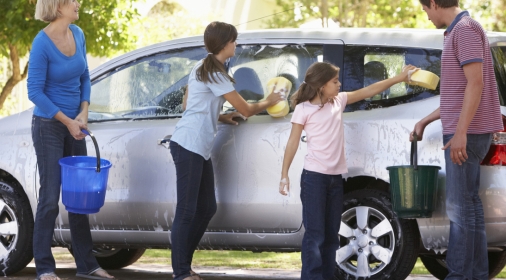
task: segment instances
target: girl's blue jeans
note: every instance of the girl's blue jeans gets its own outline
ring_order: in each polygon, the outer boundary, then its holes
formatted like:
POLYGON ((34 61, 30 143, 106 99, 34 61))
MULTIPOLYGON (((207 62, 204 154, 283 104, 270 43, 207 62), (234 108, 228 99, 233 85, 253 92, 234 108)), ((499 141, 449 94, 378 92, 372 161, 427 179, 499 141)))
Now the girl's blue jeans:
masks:
POLYGON ((213 167, 211 159, 206 160, 200 155, 187 150, 175 142, 171 141, 169 145, 170 149, 176 169, 177 184, 177 203, 175 215, 171 230, 172 262, 173 272, 175 276, 174 280, 179 280, 190 276, 191 265, 194 252, 206 230, 208 224, 216 212, 217 208, 214 185, 214 176, 213 167))
POLYGON ((339 238, 338 234, 340 226, 341 220, 343 201, 343 180, 341 175, 328 175, 310 171, 304 169, 301 176, 301 191, 300 195, 303 208, 303 223, 305 231, 302 243, 302 263, 301 280, 309 280, 333 279, 336 263, 336 251, 339 247, 339 238))
MULTIPOLYGON (((450 229, 449 242, 446 259, 448 267, 449 273, 446 279, 488 279, 488 258, 483 206, 479 196, 480 176, 480 164, 490 147, 492 134, 467 134, 467 144, 466 148, 468 159, 461 165, 455 164, 451 161, 450 154, 450 148, 445 150, 446 172, 446 210, 450 223, 450 229)), ((453 135, 443 135, 444 146, 452 139, 453 135)))
MULTIPOLYGON (((59 202, 61 187, 61 170, 58 162, 60 158, 73 155, 87 155, 85 140, 75 140, 70 133, 65 125, 56 120, 32 116, 32 137, 37 158, 37 164, 39 169, 40 183, 39 195, 35 220, 33 239, 33 252, 38 276, 55 271, 55 261, 51 249, 56 219, 59 212, 59 202)), ((88 217, 87 215, 71 213, 69 211, 68 215, 72 240, 72 249, 76 264, 78 273, 89 274, 100 267, 92 253, 92 241, 88 217)))

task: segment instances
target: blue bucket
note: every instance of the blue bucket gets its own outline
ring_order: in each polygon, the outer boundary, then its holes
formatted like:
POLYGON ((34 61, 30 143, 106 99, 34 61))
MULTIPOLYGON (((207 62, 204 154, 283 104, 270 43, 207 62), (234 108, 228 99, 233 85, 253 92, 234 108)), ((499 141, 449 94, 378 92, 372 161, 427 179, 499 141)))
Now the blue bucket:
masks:
POLYGON ((98 150, 98 146, 93 135, 90 131, 86 132, 92 137, 95 146, 97 157, 83 156, 75 156, 62 158, 58 161, 61 167, 62 195, 62 201, 67 211, 80 214, 86 214, 97 213, 104 204, 109 170, 112 165, 108 160, 100 159, 100 155, 98 150))

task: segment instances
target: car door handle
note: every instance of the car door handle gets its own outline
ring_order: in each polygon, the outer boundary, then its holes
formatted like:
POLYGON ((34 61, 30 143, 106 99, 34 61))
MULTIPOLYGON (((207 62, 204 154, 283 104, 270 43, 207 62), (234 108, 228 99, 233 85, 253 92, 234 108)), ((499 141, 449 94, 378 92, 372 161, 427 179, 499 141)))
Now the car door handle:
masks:
POLYGON ((170 141, 172 135, 167 135, 169 136, 164 136, 166 137, 162 139, 158 139, 157 142, 158 145, 162 145, 169 149, 169 146, 167 145, 170 141))

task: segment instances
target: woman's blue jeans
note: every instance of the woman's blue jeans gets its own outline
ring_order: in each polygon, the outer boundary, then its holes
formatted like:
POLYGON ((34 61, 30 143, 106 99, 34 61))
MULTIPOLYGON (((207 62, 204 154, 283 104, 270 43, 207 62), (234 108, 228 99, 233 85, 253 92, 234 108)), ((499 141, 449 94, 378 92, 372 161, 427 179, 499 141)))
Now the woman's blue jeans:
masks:
MULTIPOLYGON (((38 276, 55 271, 55 261, 51 249, 56 219, 59 212, 59 201, 61 189, 61 170, 58 162, 60 158, 73 155, 87 155, 85 140, 75 140, 70 133, 65 125, 56 120, 32 116, 32 137, 37 158, 37 164, 39 169, 40 181, 39 195, 34 227, 33 242, 33 252, 38 276)), ((78 273, 89 274, 100 267, 92 253, 92 241, 88 217, 87 215, 71 213, 69 211, 68 215, 72 240, 72 249, 76 264, 78 273)))
MULTIPOLYGON (((482 203, 479 196, 480 176, 480 164, 490 147, 492 134, 468 134, 466 150, 468 158, 462 165, 455 164, 451 161, 450 154, 450 148, 445 150, 446 172, 446 211, 450 221, 450 231, 449 242, 446 259, 448 267, 449 273, 446 279, 467 279, 472 280, 479 279, 488 280, 488 261, 487 244, 484 220, 484 215, 482 203)), ((444 146, 452 139, 453 135, 443 135, 444 146)))
POLYGON ((305 231, 302 243, 302 263, 301 280, 319 280, 323 279, 327 280, 334 279, 334 273, 336 265, 336 252, 339 247, 339 238, 338 234, 340 226, 341 220, 343 201, 343 180, 341 175, 328 175, 310 171, 304 169, 301 176, 301 191, 300 195, 303 208, 303 223, 305 231))
POLYGON ((179 280, 190 276, 191 265, 194 252, 206 230, 207 226, 209 222, 216 212, 217 208, 214 185, 214 176, 213 167, 211 159, 206 160, 200 155, 187 150, 175 142, 171 141, 169 145, 170 149, 176 169, 177 185, 177 203, 175 216, 171 230, 172 262, 173 272, 175 276, 174 280, 179 280))

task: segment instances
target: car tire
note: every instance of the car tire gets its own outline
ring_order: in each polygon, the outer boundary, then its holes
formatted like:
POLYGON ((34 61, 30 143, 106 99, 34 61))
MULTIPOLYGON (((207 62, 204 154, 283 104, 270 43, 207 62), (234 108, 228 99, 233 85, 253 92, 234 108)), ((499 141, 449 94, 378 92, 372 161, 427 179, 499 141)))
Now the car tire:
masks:
POLYGON ((17 272, 25 268, 33 258, 33 236, 34 220, 32 210, 28 199, 22 188, 15 184, 0 179, 0 271, 0 275, 6 276, 17 272))
POLYGON ((340 237, 340 247, 337 252, 336 259, 337 264, 335 275, 336 279, 405 279, 411 272, 416 262, 419 251, 420 238, 416 221, 398 218, 392 207, 388 193, 376 190, 367 189, 350 192, 344 196, 343 214, 339 233, 340 237))
POLYGON ((129 248, 122 248, 114 249, 116 248, 108 249, 102 249, 95 249, 94 254, 100 266, 105 269, 119 269, 130 265, 136 262, 144 253, 146 249, 142 248, 137 248, 133 249, 129 248))
MULTIPOLYGON (((444 256, 439 256, 421 255, 420 258, 425 267, 432 275, 438 279, 445 279, 448 274, 448 271, 444 256)), ((492 279, 501 272, 506 265, 506 251, 499 252, 488 252, 489 268, 489 279, 492 279)))

